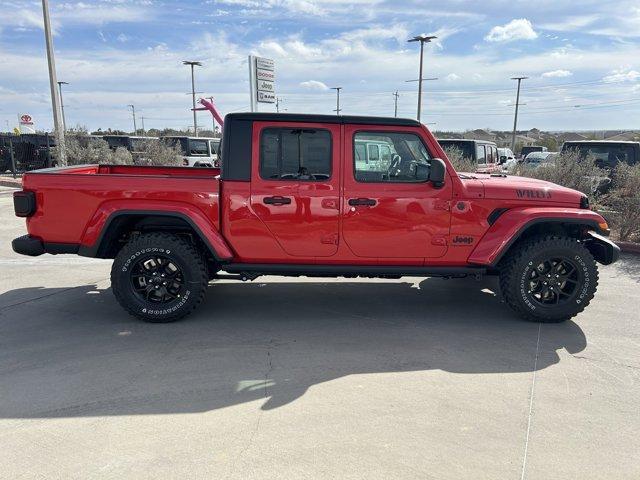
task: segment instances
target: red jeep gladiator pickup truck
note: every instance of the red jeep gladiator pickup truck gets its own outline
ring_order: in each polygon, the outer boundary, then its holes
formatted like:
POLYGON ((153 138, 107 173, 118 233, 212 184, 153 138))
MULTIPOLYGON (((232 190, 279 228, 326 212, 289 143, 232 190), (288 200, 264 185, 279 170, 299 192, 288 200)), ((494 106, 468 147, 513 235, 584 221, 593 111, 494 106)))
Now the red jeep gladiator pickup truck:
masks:
POLYGON ((619 248, 602 235, 608 233, 607 221, 589 209, 588 198, 579 192, 539 180, 499 175, 457 173, 428 129, 415 120, 391 118, 257 113, 227 114, 223 130, 221 171, 195 168, 92 165, 39 170, 23 175, 23 190, 14 193, 15 214, 26 218, 28 235, 13 240, 13 250, 26 255, 73 253, 89 257, 114 259, 111 276, 112 289, 118 302, 130 313, 149 322, 171 322, 187 315, 203 300, 208 282, 219 277, 250 281, 263 275, 341 277, 462 276, 499 275, 502 295, 507 304, 527 320, 558 323, 580 313, 594 297, 599 277, 595 260, 606 265, 618 260, 619 248))

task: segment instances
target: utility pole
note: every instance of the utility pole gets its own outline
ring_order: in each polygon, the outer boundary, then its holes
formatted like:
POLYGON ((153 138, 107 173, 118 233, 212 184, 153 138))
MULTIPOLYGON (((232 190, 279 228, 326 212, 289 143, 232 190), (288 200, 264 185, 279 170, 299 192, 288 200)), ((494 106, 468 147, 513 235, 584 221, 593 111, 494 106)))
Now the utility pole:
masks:
POLYGON ((133 135, 136 135, 137 133, 137 129, 135 111, 135 106, 129 103, 128 108, 129 106, 132 110, 133 121, 134 129, 133 135))
POLYGON ((515 108, 514 122, 513 127, 511 147, 512 152, 515 152, 516 131, 517 127, 517 122, 519 102, 520 91, 521 81, 529 78, 525 76, 519 77, 512 77, 511 80, 517 80, 517 92, 515 108))
POLYGON ((142 128, 142 132, 144 136, 146 131, 145 129, 144 118, 146 117, 142 116, 141 115, 142 128))
POLYGON ((394 99, 394 117, 397 117, 398 107, 398 100, 399 94, 397 90, 395 91, 397 92, 393 93, 394 99))
POLYGON ((412 42, 420 41, 420 56, 419 67, 418 90, 417 119, 419 122, 421 119, 421 112, 422 94, 423 72, 423 64, 424 44, 429 42, 430 44, 431 40, 438 38, 435 36, 429 36, 422 34, 412 38, 407 41, 412 42))
POLYGON ((336 115, 340 115, 340 110, 341 112, 340 105, 340 91, 341 91, 343 87, 332 87, 330 88, 336 90, 337 95, 336 102, 336 109, 334 110, 336 113, 336 115))
POLYGON ((62 92, 62 85, 68 85, 68 82, 61 81, 57 81, 57 82, 59 89, 59 94, 61 107, 62 119, 63 130, 66 134, 66 121, 64 104, 62 92))
POLYGON ((280 111, 280 103, 283 101, 282 98, 278 97, 276 97, 276 110, 278 114, 280 111))
POLYGON ((191 73, 192 95, 192 106, 193 116, 194 136, 198 137, 197 122, 196 104, 195 95, 195 91, 194 68, 196 66, 202 66, 202 63, 197 61, 183 61, 183 65, 189 65, 191 68, 191 73))
POLYGON ((49 13, 48 0, 42 0, 43 15, 48 65, 51 95, 52 99, 52 104, 54 127, 59 156, 58 161, 60 165, 66 166, 66 158, 64 132, 62 115, 60 107, 60 103, 59 92, 57 86, 57 80, 52 36, 49 13))

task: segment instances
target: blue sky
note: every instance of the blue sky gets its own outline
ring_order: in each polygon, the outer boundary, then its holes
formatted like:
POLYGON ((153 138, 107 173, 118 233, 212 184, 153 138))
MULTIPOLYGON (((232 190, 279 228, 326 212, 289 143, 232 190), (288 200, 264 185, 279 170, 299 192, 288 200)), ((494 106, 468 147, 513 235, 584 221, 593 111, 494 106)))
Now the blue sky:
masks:
MULTIPOLYGON (((196 89, 214 97, 222 113, 249 109, 247 54, 251 53, 273 58, 276 62, 277 92, 288 112, 332 113, 336 96, 328 87, 341 85, 343 114, 393 115, 393 92, 399 90, 399 116, 415 117, 417 84, 405 82, 417 77, 418 46, 405 40, 419 33, 437 34, 439 40, 425 49, 425 76, 439 79, 425 83, 422 119, 436 129, 463 130, 473 128, 509 129, 512 123, 515 83, 509 77, 525 74, 519 127, 549 129, 640 129, 640 2, 568 1, 560 0, 467 2, 463 1, 313 0, 209 0, 205 1, 105 0, 79 2, 50 0, 59 80, 70 82, 64 93, 68 125, 131 129, 131 117, 126 106, 132 103, 145 119, 145 128, 190 126, 190 73, 181 60, 200 60, 204 66, 197 70, 196 89)), ((0 122, 13 126, 19 113, 31 113, 39 128, 51 128, 51 111, 40 2, 0 0, 0 122)), ((199 114, 200 124, 210 124, 207 112, 199 114)))

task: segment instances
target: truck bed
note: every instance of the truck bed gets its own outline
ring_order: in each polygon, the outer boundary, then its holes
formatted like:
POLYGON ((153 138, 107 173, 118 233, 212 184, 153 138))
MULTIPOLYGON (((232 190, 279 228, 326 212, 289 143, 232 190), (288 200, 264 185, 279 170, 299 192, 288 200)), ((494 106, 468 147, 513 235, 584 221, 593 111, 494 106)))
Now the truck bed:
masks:
POLYGON ((27 173, 23 176, 23 190, 35 192, 37 209, 35 214, 27 218, 28 230, 32 236, 44 238, 49 242, 90 247, 95 243, 100 232, 112 213, 120 210, 145 212, 162 211, 176 208, 207 223, 206 228, 219 229, 219 169, 204 168, 104 165, 83 165, 39 170, 27 173))

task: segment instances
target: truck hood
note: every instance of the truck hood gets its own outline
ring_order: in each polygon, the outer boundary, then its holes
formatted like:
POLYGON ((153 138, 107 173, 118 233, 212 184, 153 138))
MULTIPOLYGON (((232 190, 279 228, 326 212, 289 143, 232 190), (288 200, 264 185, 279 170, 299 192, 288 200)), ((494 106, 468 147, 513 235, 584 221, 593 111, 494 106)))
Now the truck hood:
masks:
POLYGON ((462 179, 466 182, 481 182, 484 188, 484 198, 489 199, 514 200, 527 200, 533 203, 549 203, 579 206, 584 193, 571 189, 546 181, 523 177, 513 176, 492 175, 478 174, 466 174, 474 179, 462 179))

